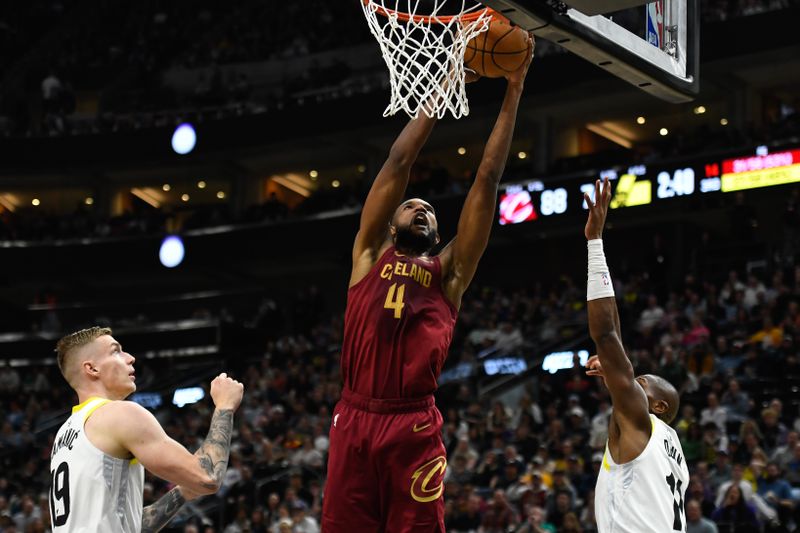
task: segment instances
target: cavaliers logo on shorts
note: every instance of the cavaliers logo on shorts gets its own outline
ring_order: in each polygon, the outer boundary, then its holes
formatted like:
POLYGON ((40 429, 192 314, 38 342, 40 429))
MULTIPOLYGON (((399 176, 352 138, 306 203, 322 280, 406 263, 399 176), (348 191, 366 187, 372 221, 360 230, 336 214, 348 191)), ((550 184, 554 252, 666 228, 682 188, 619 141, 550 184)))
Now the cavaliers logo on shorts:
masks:
POLYGON ((418 502, 425 503, 431 502, 436 500, 442 495, 443 489, 443 477, 446 469, 447 463, 445 456, 440 456, 419 467, 411 477, 412 480, 410 490, 411 497, 418 502))

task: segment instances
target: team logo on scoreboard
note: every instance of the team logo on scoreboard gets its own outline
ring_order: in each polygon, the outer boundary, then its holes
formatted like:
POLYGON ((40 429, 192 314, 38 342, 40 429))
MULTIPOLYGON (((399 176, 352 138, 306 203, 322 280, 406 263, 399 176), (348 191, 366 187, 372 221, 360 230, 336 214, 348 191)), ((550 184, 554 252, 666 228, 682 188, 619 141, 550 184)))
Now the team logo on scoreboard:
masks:
POLYGON ((529 192, 525 190, 515 192, 507 193, 501 197, 499 209, 500 213, 499 223, 502 225, 511 224, 516 224, 528 221, 536 220, 538 216, 529 192))

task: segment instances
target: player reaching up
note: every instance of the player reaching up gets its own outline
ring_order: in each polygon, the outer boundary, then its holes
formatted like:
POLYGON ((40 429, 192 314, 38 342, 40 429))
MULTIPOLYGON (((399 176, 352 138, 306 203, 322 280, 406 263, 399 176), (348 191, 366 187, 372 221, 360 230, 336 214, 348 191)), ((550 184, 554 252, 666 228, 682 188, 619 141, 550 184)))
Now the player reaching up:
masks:
POLYGON ((437 121, 422 114, 407 125, 393 145, 388 158, 374 182, 365 203, 353 249, 353 264, 348 295, 341 360, 343 383, 342 399, 334 409, 331 428, 327 483, 324 491, 322 529, 327 533, 396 532, 444 532, 443 476, 446 468, 446 453, 441 437, 442 418, 432 396, 448 350, 461 301, 487 245, 494 216, 498 185, 507 159, 524 82, 533 52, 533 41, 528 38, 529 54, 523 66, 507 76, 507 88, 502 106, 461 213, 456 236, 437 256, 430 253, 440 240, 434 207, 420 198, 403 201, 411 167, 437 121))
POLYGON ((634 376, 633 367, 624 350, 621 339, 620 324, 613 288, 603 249, 602 233, 611 199, 611 187, 607 178, 601 186, 599 179, 595 185, 595 203, 588 194, 584 195, 590 213, 584 232, 588 242, 588 269, 587 294, 590 333, 598 353, 587 361, 587 374, 602 377, 610 393, 613 408, 609 424, 608 439, 595 491, 595 512, 599 533, 646 533, 685 532, 684 495, 689 479, 688 469, 677 433, 668 425, 678 413, 679 396, 674 387, 663 378, 653 375, 634 376))
POLYGON ((189 499, 218 491, 227 468, 234 414, 242 399, 243 385, 222 373, 211 382, 210 393, 215 405, 208 436, 194 455, 168 436, 151 413, 136 403, 123 400, 136 390, 134 364, 135 358, 126 352, 112 336, 109 328, 92 327, 66 336, 59 341, 56 349, 59 368, 69 384, 77 393, 79 402, 56 435, 51 456, 50 514, 54 533, 112 532, 119 533, 150 533, 162 529, 189 499), (155 503, 143 509, 143 485, 145 468, 155 475, 178 485, 155 503))

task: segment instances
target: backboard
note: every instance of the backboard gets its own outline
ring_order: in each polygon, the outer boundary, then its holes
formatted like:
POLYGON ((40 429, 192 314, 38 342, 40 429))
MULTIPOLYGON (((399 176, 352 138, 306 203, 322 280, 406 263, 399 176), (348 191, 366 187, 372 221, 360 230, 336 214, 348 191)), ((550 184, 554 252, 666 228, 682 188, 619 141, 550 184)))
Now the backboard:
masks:
MULTIPOLYGON (((581 6, 595 6, 625 5, 618 0, 591 3, 575 0, 563 2, 551 0, 480 0, 483 4, 493 9, 536 36, 553 42, 638 87, 666 101, 677 103, 693 100, 699 90, 699 0, 659 0, 613 13, 587 14, 571 6, 578 6, 590 13, 598 11, 581 6), (632 27, 626 20, 640 21, 632 27)), ((644 3, 629 0, 628 4, 644 3)))

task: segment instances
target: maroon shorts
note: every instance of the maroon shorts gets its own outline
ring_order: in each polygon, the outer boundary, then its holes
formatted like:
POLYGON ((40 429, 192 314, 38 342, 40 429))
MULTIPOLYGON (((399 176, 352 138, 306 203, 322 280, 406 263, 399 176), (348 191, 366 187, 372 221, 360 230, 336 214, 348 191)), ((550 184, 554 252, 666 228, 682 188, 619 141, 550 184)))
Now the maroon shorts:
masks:
POLYGON ((349 391, 343 391, 341 400, 334 409, 330 435, 327 481, 324 490, 322 524, 322 533, 353 533, 444 532, 443 478, 446 466, 446 452, 441 439, 442 416, 436 407, 432 396, 420 399, 376 400, 362 397, 349 391))

